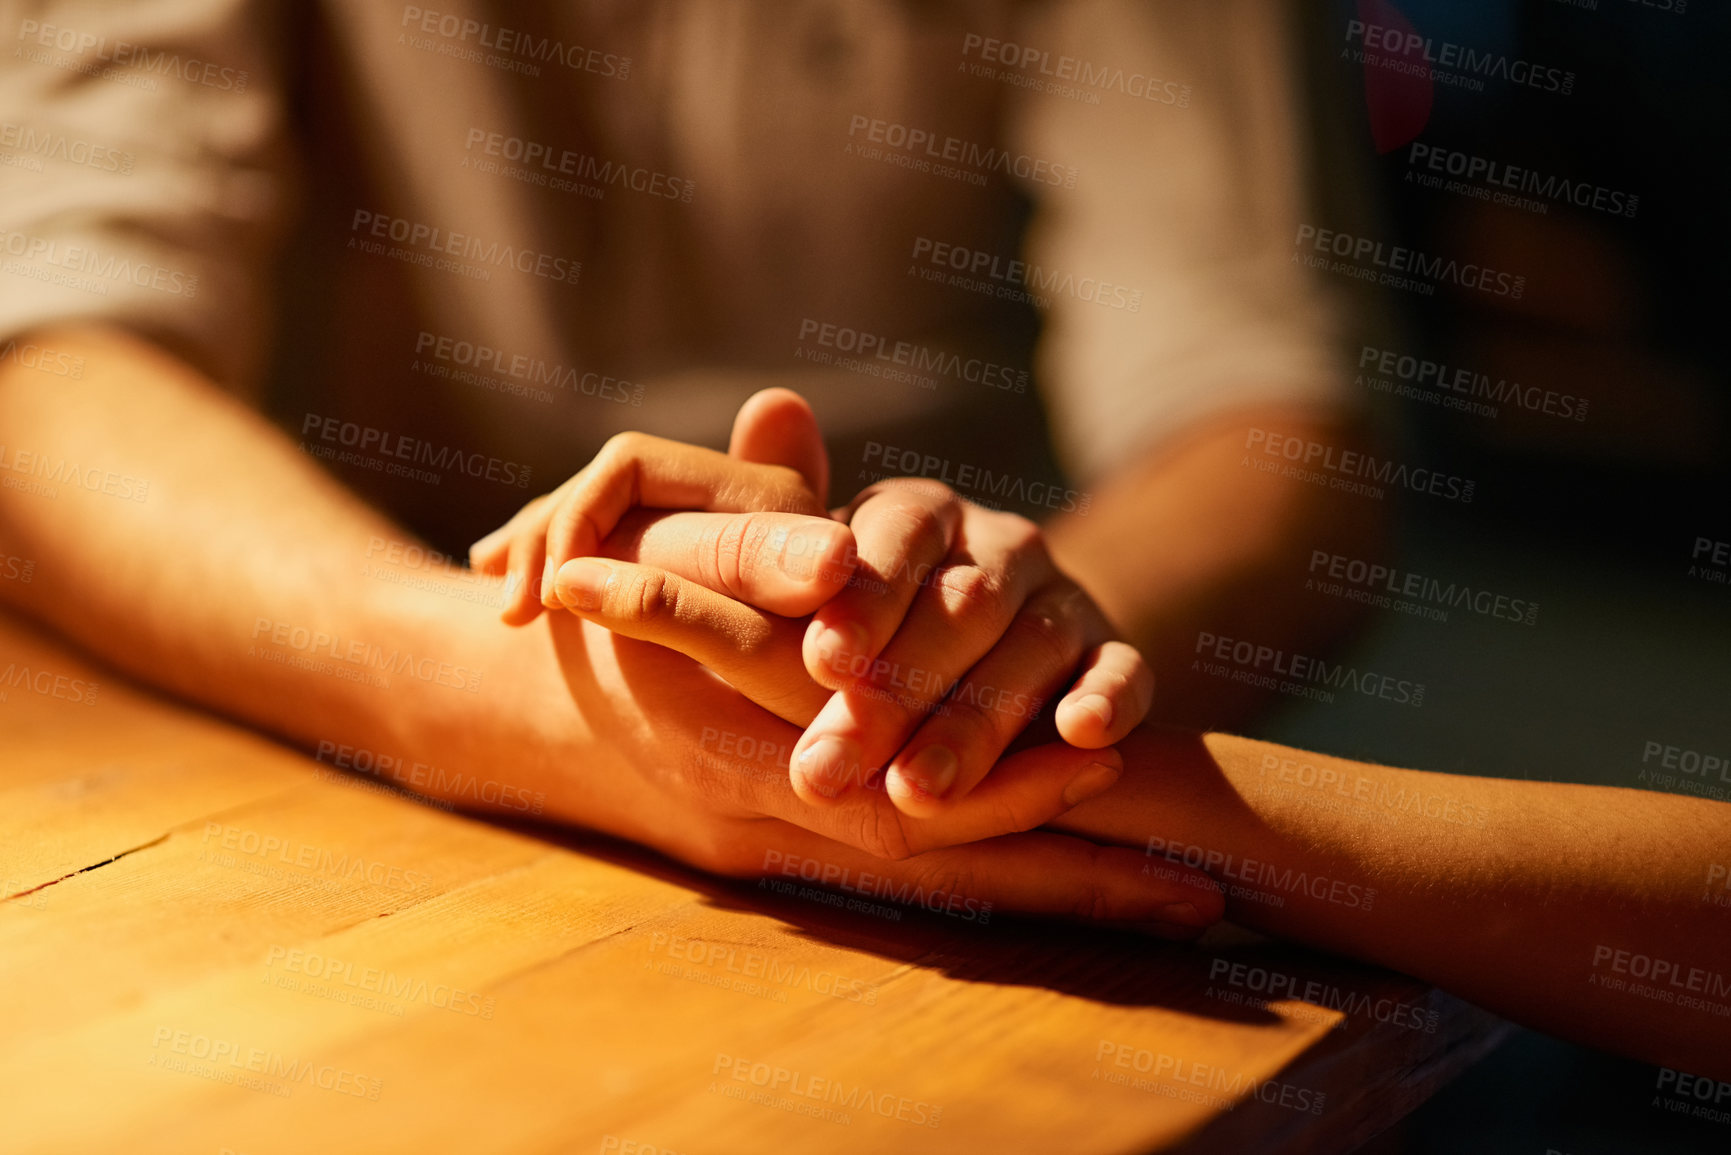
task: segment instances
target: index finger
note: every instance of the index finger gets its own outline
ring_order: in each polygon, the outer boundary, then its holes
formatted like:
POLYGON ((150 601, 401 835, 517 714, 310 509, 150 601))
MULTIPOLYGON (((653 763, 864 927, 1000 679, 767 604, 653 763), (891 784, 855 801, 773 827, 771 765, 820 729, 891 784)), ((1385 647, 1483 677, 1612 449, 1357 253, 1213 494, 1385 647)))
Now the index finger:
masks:
MULTIPOLYGON (((547 529, 547 559, 552 571, 574 556, 593 556, 629 509, 639 507, 730 513, 773 512, 827 517, 827 511, 796 470, 783 466, 742 461, 715 451, 633 431, 612 436, 593 460, 552 494, 553 511, 547 529)), ((477 541, 471 549, 471 563, 479 569, 508 546, 512 528, 510 524, 477 541)))
POLYGON ((638 510, 628 513, 601 546, 600 555, 667 570, 726 597, 786 617, 803 617, 823 605, 844 587, 853 571, 854 539, 851 528, 836 521, 798 514, 666 512, 638 510))

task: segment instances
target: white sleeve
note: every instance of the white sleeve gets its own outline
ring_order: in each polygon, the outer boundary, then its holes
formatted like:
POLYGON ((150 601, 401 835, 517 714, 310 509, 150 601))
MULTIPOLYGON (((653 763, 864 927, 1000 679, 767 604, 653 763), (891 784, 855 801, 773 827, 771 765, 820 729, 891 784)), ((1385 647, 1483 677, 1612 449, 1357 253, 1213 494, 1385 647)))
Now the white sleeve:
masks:
POLYGON ((286 215, 288 161, 280 74, 263 5, 245 0, 129 0, 124 4, 53 0, 26 4, 0 1, 0 341, 41 325, 94 321, 125 325, 159 339, 230 387, 246 388, 255 376, 265 346, 268 269, 273 243, 286 215))
POLYGON ((1293 238, 1303 213, 1302 127, 1282 7, 1273 0, 1135 3, 1122 0, 1055 5, 1026 39, 1077 74, 1068 83, 1078 98, 1030 89, 1020 97, 1009 128, 1017 150, 1076 168, 1074 186, 1029 183, 1036 208, 1025 250, 1029 291, 1045 300, 1045 328, 1037 364, 1062 462, 1080 479, 1096 478, 1161 440, 1232 409, 1268 404, 1335 409, 1346 404, 1333 303, 1309 270, 1293 261, 1293 238))

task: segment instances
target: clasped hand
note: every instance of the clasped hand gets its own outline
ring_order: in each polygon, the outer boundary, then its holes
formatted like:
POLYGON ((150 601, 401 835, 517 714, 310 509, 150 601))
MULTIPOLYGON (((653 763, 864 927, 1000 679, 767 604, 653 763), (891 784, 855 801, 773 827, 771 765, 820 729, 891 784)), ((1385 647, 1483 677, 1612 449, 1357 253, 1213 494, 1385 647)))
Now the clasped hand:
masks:
MULTIPOLYGON (((1035 909, 1111 921, 1194 928, 1218 916, 1218 893, 1201 874, 1163 882, 1140 871, 1141 855, 1055 834, 1026 833, 1112 786, 1124 769, 1114 745, 1145 717, 1153 695, 1153 677, 1135 648, 1117 639, 1093 600, 1055 567, 1033 522, 959 500, 947 487, 917 478, 873 484, 832 516, 821 506, 829 471, 814 417, 796 393, 768 389, 740 409, 728 455, 637 433, 615 436, 587 467, 474 545, 470 563, 480 572, 507 577, 504 621, 522 627, 550 610, 554 632, 573 644, 571 614, 611 633, 687 656, 676 668, 620 642, 613 647, 633 700, 612 703, 624 719, 645 710, 699 731, 697 748, 680 755, 628 734, 667 786, 722 804, 730 815, 777 818, 878 858, 896 860, 987 839, 996 842, 959 851, 976 886, 1021 879, 1041 894, 1035 909), (982 877, 987 861, 999 861, 997 878, 982 877)), ((724 851, 698 864, 736 874, 753 874, 749 837, 742 859, 724 851)))

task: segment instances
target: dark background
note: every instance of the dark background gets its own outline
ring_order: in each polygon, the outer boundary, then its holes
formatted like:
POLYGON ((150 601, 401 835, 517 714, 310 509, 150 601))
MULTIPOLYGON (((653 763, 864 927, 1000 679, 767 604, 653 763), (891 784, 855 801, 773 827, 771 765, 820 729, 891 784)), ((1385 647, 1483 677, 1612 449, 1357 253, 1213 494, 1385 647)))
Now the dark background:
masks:
MULTIPOLYGON (((1634 220, 1558 203, 1542 216, 1406 184, 1406 147, 1378 155, 1360 67, 1339 58, 1347 18, 1374 19, 1390 7, 1337 0, 1308 7, 1310 89, 1318 95, 1319 156, 1344 147, 1347 163, 1317 173, 1321 200, 1357 206, 1370 236, 1529 274, 1521 303, 1457 290, 1427 298, 1386 290, 1362 305, 1391 313, 1405 350, 1591 399, 1585 423, 1507 411, 1489 420, 1377 395, 1376 419, 1398 445, 1480 483, 1472 505, 1408 501, 1397 516, 1395 564, 1423 573, 1460 574, 1542 604, 1534 628, 1454 614, 1446 625, 1386 613, 1372 617, 1351 652, 1424 677, 1435 689, 1421 710, 1394 712, 1376 703, 1281 708, 1260 735, 1375 760, 1456 772, 1637 787, 1646 740, 1731 755, 1731 588, 1687 576, 1695 538, 1731 539, 1731 329, 1725 314, 1731 272, 1729 26, 1723 5, 1691 2, 1682 15, 1633 0, 1597 0, 1596 10, 1548 0, 1503 4, 1402 0, 1398 8, 1420 33, 1575 71, 1577 87, 1567 98, 1489 81, 1481 94, 1439 86, 1420 141, 1640 195, 1634 220)), ((1584 1154, 1731 1150, 1731 1125, 1678 1118, 1654 1103, 1657 1069, 1524 1031, 1366 1150, 1377 1155, 1484 1152, 1584 1154)))

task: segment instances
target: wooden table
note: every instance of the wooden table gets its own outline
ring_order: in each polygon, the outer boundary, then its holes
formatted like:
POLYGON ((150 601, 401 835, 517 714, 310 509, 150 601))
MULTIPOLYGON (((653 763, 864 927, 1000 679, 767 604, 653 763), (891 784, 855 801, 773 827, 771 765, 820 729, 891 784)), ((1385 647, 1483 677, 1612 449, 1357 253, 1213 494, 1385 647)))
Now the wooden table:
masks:
POLYGON ((149 696, 12 620, 0 623, 0 1151, 89 1153, 566 1152, 660 1153, 1303 1151, 1345 1150, 1393 1121, 1494 1044, 1502 1027, 1491 1016, 1403 977, 1225 933, 1206 950, 1000 918, 986 929, 915 909, 889 919, 696 874, 629 846, 553 828, 510 828, 437 809, 326 767, 260 736, 149 696), (1354 1002, 1342 1012, 1288 999, 1258 1005, 1256 967, 1344 991, 1354 1002), (94 702, 77 702, 76 678, 99 683, 94 702), (1377 1007, 1405 1006, 1401 1022, 1377 1022, 1377 1007))

